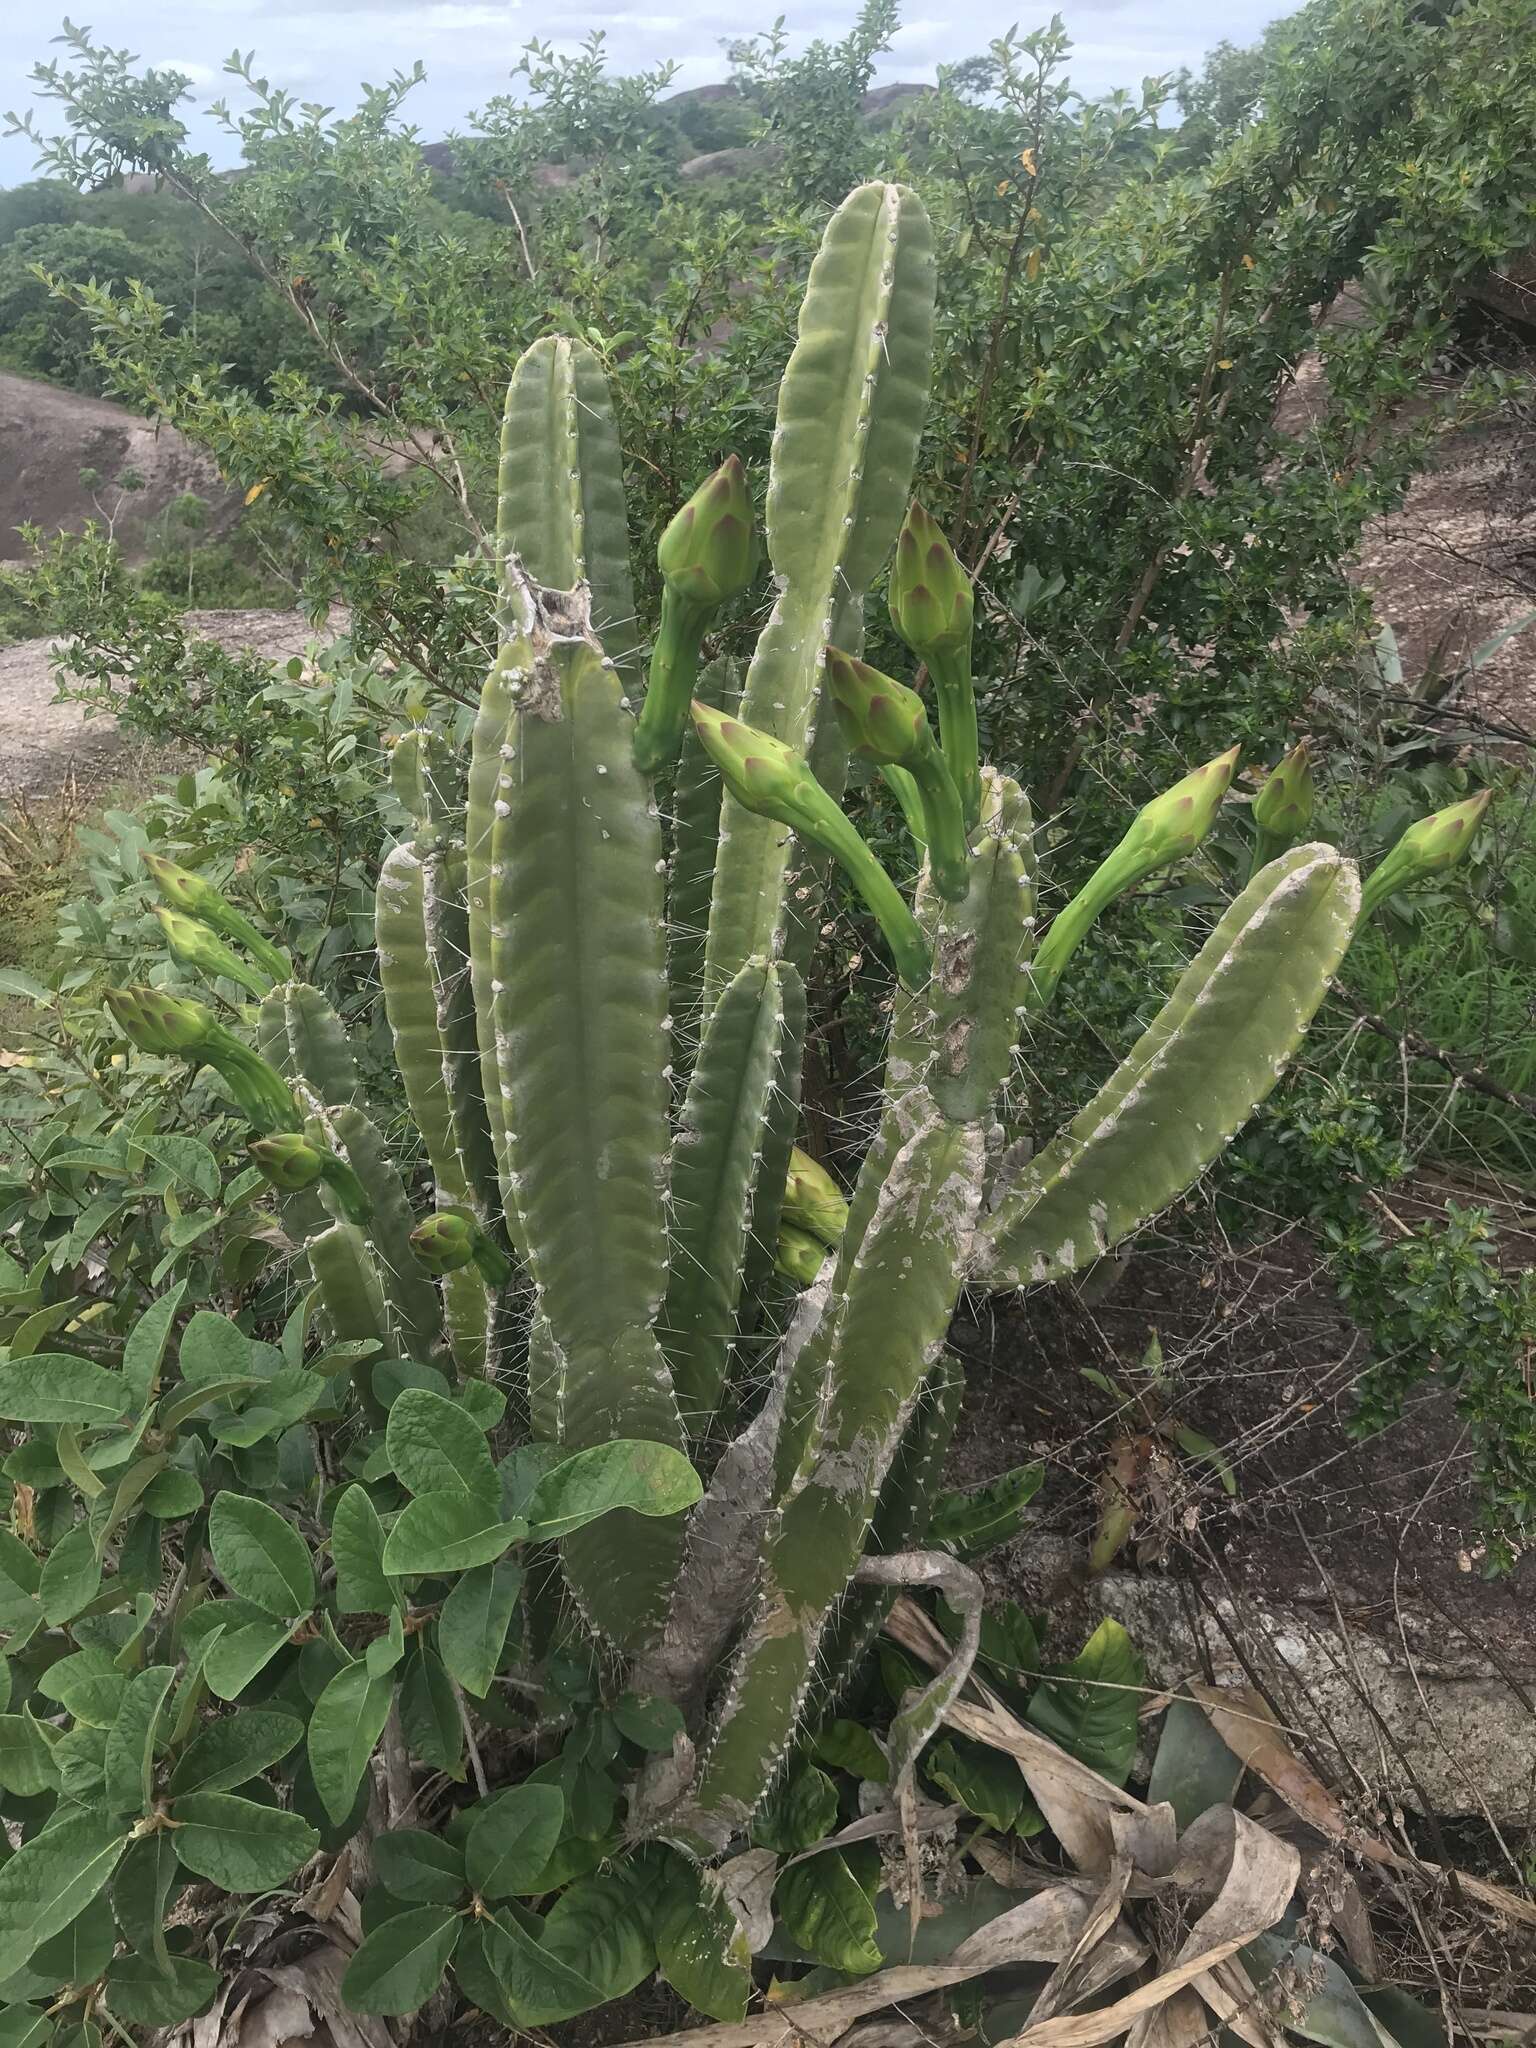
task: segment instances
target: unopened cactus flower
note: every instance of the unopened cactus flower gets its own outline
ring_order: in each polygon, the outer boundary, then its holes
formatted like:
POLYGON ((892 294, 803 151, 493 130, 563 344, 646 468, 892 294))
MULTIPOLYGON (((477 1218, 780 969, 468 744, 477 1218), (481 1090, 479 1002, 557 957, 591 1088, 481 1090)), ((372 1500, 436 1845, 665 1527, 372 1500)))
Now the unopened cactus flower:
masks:
POLYGON ((460 1211, 440 1210, 416 1226, 410 1234, 411 1247, 425 1270, 440 1277, 460 1270, 473 1263, 489 1287, 500 1288, 512 1277, 511 1261, 494 1245, 474 1219, 460 1211))
POLYGON ((914 498, 900 534, 888 587, 889 610, 897 632, 934 678, 943 753, 959 790, 966 831, 973 829, 980 810, 979 748, 971 663, 974 599, 971 582, 940 528, 923 506, 914 498))
POLYGON ((171 995, 160 989, 141 985, 128 988, 108 988, 104 1000, 125 1036, 141 1051, 162 1055, 179 1054, 185 1056, 196 1054, 216 1022, 213 1011, 200 1002, 171 995))
POLYGON ((142 1051, 164 1055, 174 1054, 216 1068, 245 1115, 262 1132, 299 1130, 303 1121, 291 1091, 275 1069, 220 1024, 206 1005, 138 984, 126 989, 108 989, 105 1001, 125 1035, 142 1051))
POLYGON ((884 768, 905 770, 916 783, 923 820, 922 841, 928 852, 935 885, 945 901, 962 901, 968 888, 968 851, 959 795, 953 776, 933 736, 925 708, 918 694, 864 662, 830 645, 824 657, 828 691, 849 751, 884 768))
POLYGON ((1271 772, 1252 801, 1250 813, 1254 829, 1251 874, 1255 872, 1308 835, 1315 811, 1315 782, 1308 743, 1304 738, 1271 772))
POLYGON ((349 1222, 365 1223, 372 1219, 373 1207, 356 1173, 346 1161, 296 1131, 285 1131, 250 1141, 247 1148, 252 1160, 270 1183, 286 1192, 297 1192, 323 1182, 336 1195, 338 1205, 349 1222))
POLYGON ((827 1255, 827 1248, 820 1239, 792 1225, 785 1224, 780 1227, 775 1254, 775 1270, 799 1287, 804 1288, 813 1284, 827 1255))
POLYGON ((647 693, 635 730, 634 759, 643 773, 654 774, 675 760, 696 683, 701 640, 723 605, 749 588, 755 566, 756 546, 751 499, 745 469, 733 454, 695 493, 669 524, 659 544, 657 559, 663 578, 662 610, 650 666, 647 693))
POLYGON ((222 978, 234 981, 258 998, 266 994, 272 979, 241 958, 222 942, 208 926, 194 917, 162 905, 155 913, 165 935, 171 954, 179 963, 191 967, 211 980, 222 978))
POLYGON ((288 957, 268 939, 205 878, 182 867, 165 856, 145 852, 144 862, 166 903, 174 910, 199 921, 211 930, 242 945, 273 979, 284 979, 292 972, 288 957))
POLYGON ((1189 773, 1142 808, 1121 840, 1078 893, 1055 918, 1031 964, 1029 998, 1033 1008, 1047 1008, 1068 961, 1108 904, 1158 871, 1193 852, 1211 829, 1236 770, 1240 751, 1236 745, 1189 773))
POLYGON ((1462 858, 1470 847, 1493 792, 1487 789, 1416 822, 1403 833, 1383 860, 1367 877, 1362 887, 1361 918, 1368 917, 1387 898, 1447 868, 1462 858))
POLYGON ((880 925, 903 983, 912 990, 925 984, 931 968, 930 946, 909 906, 846 815, 817 780, 807 761, 783 742, 695 699, 691 715, 702 743, 719 768, 728 792, 748 810, 788 826, 837 857, 880 925))
POLYGON ((846 1227, 849 1211, 849 1204, 834 1180, 822 1165, 796 1146, 792 1148, 784 1195, 782 1215, 785 1223, 797 1230, 811 1233, 829 1247, 837 1246, 846 1227))

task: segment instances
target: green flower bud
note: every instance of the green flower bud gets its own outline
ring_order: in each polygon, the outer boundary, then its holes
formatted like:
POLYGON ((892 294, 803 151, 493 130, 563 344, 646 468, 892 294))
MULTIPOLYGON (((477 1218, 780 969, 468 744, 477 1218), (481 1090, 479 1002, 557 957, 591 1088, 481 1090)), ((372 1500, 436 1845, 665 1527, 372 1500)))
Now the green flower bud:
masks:
POLYGON ((788 1224, 781 1226, 776 1247, 775 1270, 799 1287, 804 1288, 813 1284, 827 1255, 827 1248, 820 1240, 788 1224))
POLYGON ((667 587, 689 602, 716 608, 747 590, 754 574, 756 550, 752 502, 744 469, 738 457, 732 454, 671 520, 658 545, 657 561, 667 587))
POLYGON ((1467 853, 1493 793, 1487 789, 1410 825, 1362 887, 1361 918, 1369 916, 1385 899, 1451 866, 1467 853))
POLYGON ((829 694, 850 752, 874 763, 913 766, 936 749, 922 700, 915 692, 866 663, 829 645, 824 656, 829 694))
POLYGON ((835 1246, 840 1240, 846 1227, 849 1211, 848 1202, 826 1169, 799 1148, 793 1147, 785 1187, 782 1215, 785 1224, 798 1231, 811 1233, 827 1246, 835 1246))
POLYGON ((919 659, 931 664, 937 656, 967 652, 973 631, 974 597, 971 582, 936 521, 913 499, 900 534, 888 589, 889 610, 896 631, 919 659))
POLYGON ((259 998, 268 993, 271 979, 241 959, 214 934, 206 924, 171 908, 159 906, 155 914, 164 932, 172 957, 211 979, 223 978, 232 980, 259 998))
POLYGON ((427 1271, 441 1277, 474 1263, 488 1287, 501 1288, 512 1276, 512 1262, 494 1245, 473 1219, 460 1210, 442 1210, 427 1218, 410 1233, 410 1242, 417 1257, 427 1271))
POLYGON ((322 1153, 297 1132, 284 1132, 250 1141, 246 1147, 253 1162, 272 1185, 286 1192, 298 1192, 312 1186, 322 1178, 325 1163, 322 1153))
POLYGON ((108 989, 106 1003, 124 1034, 140 1051, 162 1055, 200 1056, 200 1048, 217 1022, 211 1009, 199 1002, 174 996, 155 988, 141 985, 123 989, 108 989))
MULTIPOLYGON (((185 869, 164 856, 146 852, 144 862, 167 904, 174 910, 243 945, 272 979, 284 979, 291 973, 291 964, 284 953, 262 934, 205 878, 185 869)), ((265 985, 253 991, 259 995, 265 993, 265 985)))
POLYGON ((1255 825, 1261 830, 1276 836, 1284 835, 1287 846, 1303 838, 1311 825, 1315 809, 1315 784, 1308 743, 1303 739, 1270 774, 1253 800, 1251 812, 1255 825))

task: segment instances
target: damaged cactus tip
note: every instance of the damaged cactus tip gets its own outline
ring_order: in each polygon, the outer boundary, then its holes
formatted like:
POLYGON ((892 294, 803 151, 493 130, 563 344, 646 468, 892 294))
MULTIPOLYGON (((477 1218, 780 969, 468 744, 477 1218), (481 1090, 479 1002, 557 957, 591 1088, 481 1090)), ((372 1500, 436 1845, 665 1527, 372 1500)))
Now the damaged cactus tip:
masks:
POLYGON ((410 1244, 420 1264, 430 1273, 441 1278, 473 1264, 489 1288, 500 1289, 512 1279, 512 1261, 495 1245, 475 1221, 462 1211, 442 1210, 421 1222, 410 1232, 410 1244))
POLYGON ((959 792, 966 832, 973 830, 980 813, 979 745, 971 663, 975 600, 971 582, 936 521, 914 497, 899 537, 888 588, 889 611, 897 632, 934 678, 942 748, 959 792))
POLYGON ((283 1131, 249 1141, 247 1149, 251 1159, 271 1185, 284 1192, 298 1192, 322 1182, 331 1190, 347 1222, 362 1224, 371 1221, 374 1208, 359 1178, 346 1161, 295 1131, 283 1131))
MULTIPOLYGON (((144 863, 168 907, 241 944, 274 981, 288 978, 292 970, 289 958, 206 879, 162 855, 144 853, 144 863)), ((255 993, 264 993, 265 985, 255 993)))
POLYGON ((663 578, 662 610, 652 656, 646 696, 634 732, 634 759, 643 773, 654 774, 675 762, 696 683, 702 638, 724 605, 748 590, 756 567, 756 543, 751 497, 743 464, 733 454, 695 493, 665 529, 656 559, 663 578))
POLYGON ((695 699, 691 711, 701 743, 719 768, 727 790, 746 810, 788 826, 838 859, 882 930, 902 983, 916 990, 927 982, 932 965, 929 943, 909 906, 844 812, 818 782, 807 761, 777 739, 695 699))
POLYGON ((784 1223, 798 1231, 811 1234, 828 1247, 835 1247, 842 1238, 849 1216, 849 1203, 827 1170, 798 1146, 793 1146, 785 1185, 782 1214, 784 1223))
POLYGON ((1308 741, 1303 738, 1270 773, 1253 800, 1250 812, 1254 833, 1249 879, 1263 867, 1307 836, 1315 813, 1315 780, 1308 741))
POLYGON ((954 776, 933 736, 921 698, 913 691, 859 659, 829 645, 824 656, 827 687, 849 751, 886 769, 897 768, 908 772, 916 785, 923 821, 923 832, 935 888, 947 902, 962 902, 969 888, 968 849, 960 798, 954 776))
POLYGON ((1120 841, 1075 896, 1055 917, 1030 966, 1028 1005, 1038 1012, 1049 1007, 1068 962, 1110 902, 1197 848, 1213 826, 1236 770, 1241 748, 1235 746, 1191 772, 1142 808, 1120 841))
POLYGON ((1457 863, 1468 852, 1493 792, 1488 788, 1416 822, 1406 829, 1380 864, 1367 876, 1362 889, 1361 916, 1362 922, 1388 898, 1457 863))

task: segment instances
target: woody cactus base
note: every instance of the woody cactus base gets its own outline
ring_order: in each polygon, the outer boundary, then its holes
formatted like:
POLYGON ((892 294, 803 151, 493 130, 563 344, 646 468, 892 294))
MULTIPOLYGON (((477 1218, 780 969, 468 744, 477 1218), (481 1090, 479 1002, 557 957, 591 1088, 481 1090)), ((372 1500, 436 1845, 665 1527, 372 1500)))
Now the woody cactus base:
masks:
MULTIPOLYGON (((410 1116, 431 1172, 429 1214, 370 1113, 350 1047, 325 1001, 205 883, 161 865, 173 956, 194 971, 261 988, 256 1053, 201 1005, 146 989, 113 997, 134 1044, 214 1066, 253 1125, 252 1152, 302 1253, 329 1340, 327 1394, 348 1437, 345 1484, 316 1485, 304 1521, 323 1530, 335 1578, 315 1578, 306 1534, 270 1506, 227 1490, 212 1509, 212 1561, 230 1593, 256 1600, 252 1543, 280 1560, 265 1607, 212 1603, 226 1629, 208 1667, 218 1697, 241 1703, 311 1609, 340 1647, 356 1616, 377 1631, 322 1693, 308 1749, 333 1822, 344 1822, 391 1711, 402 1643, 426 1663, 405 1732, 431 1754, 443 1685, 454 1742, 535 1671, 603 1644, 594 1684, 661 1739, 595 1823, 580 1802, 620 1739, 460 1811, 445 1839, 387 1834, 372 1844, 379 1918, 349 1969, 346 1995, 365 2011, 409 2010, 454 1962, 464 1994, 508 2024, 532 2027, 613 1994, 579 1937, 590 1889, 648 1869, 681 1901, 694 1949, 659 1934, 662 1965, 705 2010, 738 2015, 747 1994, 748 1929, 693 1872, 742 1842, 790 1754, 867 1646, 901 1567, 859 1577, 870 1552, 905 1553, 924 1539, 959 1389, 944 1343, 959 1291, 1059 1279, 1099 1257, 1192 1184, 1274 1085, 1327 990, 1360 911, 1355 868, 1329 845, 1293 843, 1307 813, 1299 763, 1264 813, 1265 859, 1116 1072, 1056 1140, 1023 1166, 1002 1146, 997 1104, 1018 1046, 1107 902, 1199 844, 1233 776, 1227 753, 1152 803, 1037 948, 1032 817, 1019 785, 977 758, 970 585, 933 520, 908 499, 929 384, 935 284, 928 220, 911 191, 875 183, 854 191, 826 228, 780 394, 764 519, 773 604, 744 675, 699 659, 708 628, 750 588, 756 552, 746 475, 730 460, 677 517, 661 544, 664 605, 645 692, 626 545, 620 453, 599 360, 580 340, 539 341, 511 377, 501 453, 499 642, 464 764, 426 728, 401 740, 392 773, 416 830, 385 854, 376 900, 379 976, 410 1116), (795 1145, 809 969, 833 862, 879 922, 898 982, 879 1126, 849 1198, 795 1145), (839 805, 850 749, 887 775, 927 859, 909 902, 839 805), (934 681, 936 735, 920 695, 861 660, 866 597, 895 548, 889 596, 897 629, 934 681), (429 1967, 396 1967, 408 1936, 429 1967)), ((958 1673, 904 1707, 889 1796, 899 1801, 958 1673)), ((6 1966, 26 1961, 26 1935, 4 1921, 6 1966)), ((145 1808, 181 1844, 175 1806, 145 1808)))

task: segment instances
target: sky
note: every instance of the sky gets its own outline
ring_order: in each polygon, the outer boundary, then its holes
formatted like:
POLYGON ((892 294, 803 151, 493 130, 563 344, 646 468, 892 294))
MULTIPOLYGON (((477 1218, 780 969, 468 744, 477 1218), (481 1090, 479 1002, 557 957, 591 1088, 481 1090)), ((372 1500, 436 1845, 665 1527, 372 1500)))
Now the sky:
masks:
MULTIPOLYGON (((342 111, 351 106, 359 81, 379 82, 421 57, 429 75, 406 105, 426 140, 464 123, 467 113, 506 86, 520 50, 535 35, 572 49, 594 28, 605 32, 612 69, 629 72, 673 57, 679 66, 673 89, 708 83, 728 74, 721 40, 768 25, 782 11, 795 50, 816 36, 839 37, 856 12, 857 0, 763 0, 760 7, 707 0, 674 0, 669 12, 614 0, 572 0, 560 7, 525 0, 75 0, 69 18, 88 23, 96 39, 189 75, 199 105, 242 90, 220 70, 232 48, 256 51, 259 75, 342 111)), ((1281 8, 1264 0, 1185 0, 1175 8, 1149 0, 1057 0, 1075 46, 1070 78, 1078 90, 1092 96, 1189 63, 1192 68, 1217 40, 1251 41, 1281 8)), ((933 80, 937 65, 980 51, 1015 21, 1026 30, 1048 19, 1054 0, 970 0, 906 0, 903 23, 876 81, 933 80)), ((62 19, 48 0, 0 0, 0 113, 31 105, 30 67, 57 52, 49 45, 62 19)), ((32 177, 35 151, 24 138, 0 139, 0 187, 32 177)), ((193 108, 193 136, 223 164, 236 159, 226 139, 193 108)))

